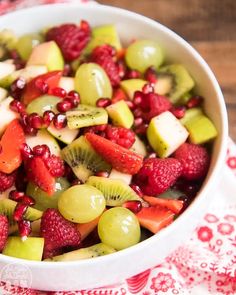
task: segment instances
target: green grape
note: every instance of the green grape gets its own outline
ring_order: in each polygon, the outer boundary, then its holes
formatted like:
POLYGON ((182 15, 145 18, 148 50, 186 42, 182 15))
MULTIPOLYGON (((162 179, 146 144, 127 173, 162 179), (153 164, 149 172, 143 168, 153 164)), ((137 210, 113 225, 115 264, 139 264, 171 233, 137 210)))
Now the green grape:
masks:
POLYGON ((108 245, 118 250, 124 249, 136 244, 140 241, 141 232, 139 223, 137 217, 129 210, 125 208, 121 207, 115 207, 104 212, 99 220, 98 227, 98 233, 100 238, 103 243, 108 245))
POLYGON ((75 76, 75 90, 79 92, 81 99, 81 103, 89 105, 96 106, 96 101, 100 98, 111 98, 112 94, 112 89, 110 81, 107 75, 103 69, 98 65, 94 63, 83 63, 78 69, 75 76))
POLYGON ((43 95, 33 100, 27 107, 26 111, 30 114, 35 112, 36 113, 42 116, 45 111, 50 110, 56 112, 56 104, 62 100, 58 97, 49 95, 43 95))
POLYGON ((128 66, 132 69, 138 70, 142 73, 144 73, 148 67, 152 66, 156 68, 157 69, 163 62, 164 58, 162 49, 160 47, 157 42, 153 41, 145 40, 140 40, 131 44, 127 49, 125 56, 126 62, 128 66))
POLYGON ((35 34, 28 34, 21 36, 18 40, 17 45, 16 43, 16 48, 20 56, 23 60, 27 61, 31 53, 33 48, 40 43, 43 42, 43 39, 41 35, 39 34, 33 33, 35 34))
POLYGON ((106 204, 105 199, 103 195, 99 190, 92 186, 85 184, 81 185, 76 185, 71 187, 64 192, 60 197, 58 203, 58 207, 60 212, 66 219, 76 223, 86 223, 91 221, 101 215, 105 208, 106 204))
POLYGON ((32 197, 33 197, 36 202, 34 206, 36 209, 44 211, 48 208, 56 208, 57 210, 58 204, 58 200, 60 196, 65 190, 69 188, 70 185, 66 178, 59 178, 56 180, 56 184, 55 186, 56 190, 54 194, 50 197, 46 192, 42 191, 39 187, 30 182, 28 183, 26 191, 26 194, 32 197))

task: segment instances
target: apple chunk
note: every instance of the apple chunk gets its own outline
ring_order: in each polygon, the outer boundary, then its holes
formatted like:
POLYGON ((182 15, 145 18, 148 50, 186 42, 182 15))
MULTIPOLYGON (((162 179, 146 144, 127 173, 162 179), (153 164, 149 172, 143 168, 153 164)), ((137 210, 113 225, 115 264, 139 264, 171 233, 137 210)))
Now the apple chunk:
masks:
POLYGON ((164 158, 170 155, 181 145, 185 142, 188 137, 188 132, 184 126, 180 122, 171 112, 167 111, 151 119, 151 121, 148 127, 147 132, 147 137, 150 144, 160 158, 164 158))
POLYGON ((45 65, 48 69, 48 71, 63 70, 64 66, 64 60, 61 52, 59 48, 55 42, 53 41, 48 41, 50 42, 45 42, 40 44, 35 47, 34 48, 31 54, 27 63, 27 65, 45 65))

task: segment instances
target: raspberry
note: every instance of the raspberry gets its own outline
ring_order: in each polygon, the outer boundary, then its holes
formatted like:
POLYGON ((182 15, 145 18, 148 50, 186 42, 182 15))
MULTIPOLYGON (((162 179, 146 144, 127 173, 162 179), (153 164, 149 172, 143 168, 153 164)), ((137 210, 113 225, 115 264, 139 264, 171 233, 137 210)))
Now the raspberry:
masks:
POLYGON ((7 217, 3 215, 0 215, 0 251, 1 253, 4 248, 8 237, 8 234, 9 226, 7 217))
POLYGON ((209 167, 210 159, 209 155, 206 149, 206 148, 203 147, 199 145, 185 143, 179 147, 175 152, 173 157, 180 161, 183 167, 182 176, 184 178, 190 180, 197 180, 202 178, 205 177, 209 167))
POLYGON ((51 28, 47 33, 46 35, 46 39, 47 41, 51 41, 51 40, 55 41, 60 48, 65 59, 65 60, 69 62, 74 60, 79 57, 82 51, 88 43, 90 39, 91 35, 91 31, 90 27, 88 23, 84 21, 81 21, 80 26, 73 24, 67 23, 69 24, 64 24, 60 26, 51 28))
POLYGON ((92 61, 100 65, 104 69, 108 76, 110 80, 113 87, 114 87, 118 86, 120 82, 119 69, 113 58, 116 54, 114 48, 109 45, 102 45, 95 48, 92 53, 91 58, 92 61))
POLYGON ((11 174, 6 174, 2 172, 0 172, 0 192, 3 192, 13 186, 14 183, 16 178, 16 173, 14 172, 11 174))
POLYGON ((63 160, 61 158, 54 155, 51 155, 47 160, 46 158, 45 163, 47 167, 48 168, 51 175, 55 177, 61 177, 63 176, 65 172, 65 168, 63 160))
POLYGON ((140 187, 142 192, 148 195, 154 196, 162 193, 171 187, 181 175, 182 169, 181 163, 177 160, 173 158, 160 159, 158 158, 150 158, 145 160, 143 166, 135 177, 134 182, 140 187))
POLYGON ((45 239, 44 254, 44 259, 49 258, 56 254, 57 255, 63 253, 65 249, 72 248, 72 249, 76 248, 80 245, 80 241, 81 241, 79 232, 76 227, 76 225, 71 222, 67 220, 60 214, 58 210, 54 209, 47 209, 44 213, 42 217, 41 226, 41 236, 45 239))

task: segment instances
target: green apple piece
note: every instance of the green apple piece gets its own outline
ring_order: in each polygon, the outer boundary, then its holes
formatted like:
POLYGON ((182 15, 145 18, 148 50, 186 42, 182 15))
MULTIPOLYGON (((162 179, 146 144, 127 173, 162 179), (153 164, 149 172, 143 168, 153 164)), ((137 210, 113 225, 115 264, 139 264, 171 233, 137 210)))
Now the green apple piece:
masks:
POLYGON ((19 117, 19 113, 18 115, 17 113, 12 111, 9 107, 9 105, 13 99, 13 98, 9 96, 9 97, 5 99, 0 102, 0 137, 10 122, 15 119, 19 117))
POLYGON ((28 135, 26 137, 26 143, 32 148, 37 145, 41 145, 45 144, 49 147, 51 154, 53 154, 57 156, 60 156, 60 147, 55 139, 52 135, 50 135, 48 131, 44 129, 40 129, 42 130, 39 130, 36 136, 32 136, 28 135))
POLYGON ((61 100, 59 97, 50 95, 42 95, 44 96, 40 96, 29 103, 26 109, 26 110, 28 114, 35 113, 40 114, 38 115, 43 116, 43 113, 46 111, 50 111, 57 112, 56 106, 61 100))
POLYGON ((4 100, 7 96, 8 92, 7 90, 1 87, 0 88, 0 102, 4 100))
POLYGON ((115 26, 111 24, 112 25, 109 24, 107 25, 100 26, 93 28, 92 33, 92 38, 85 50, 86 54, 88 54, 96 47, 104 44, 108 44, 112 46, 117 50, 119 50, 122 48, 120 40, 115 26))
POLYGON ((185 124, 185 126, 189 133, 189 139, 191 143, 198 144, 202 144, 212 140, 217 136, 217 131, 213 123, 207 116, 203 115, 200 115, 193 118, 194 119, 189 119, 185 124))
POLYGON ((61 52, 59 48, 55 42, 53 41, 48 41, 50 42, 45 42, 40 44, 33 48, 32 52, 28 60, 27 65, 45 65, 49 71, 59 70, 63 70, 64 66, 64 60, 61 52))
POLYGON ((124 100, 121 100, 107 107, 106 109, 111 120, 114 125, 123 127, 127 128, 131 128, 134 122, 134 118, 133 114, 124 100))
POLYGON ((59 83, 58 87, 64 88, 63 89, 67 92, 69 92, 75 90, 75 82, 74 78, 70 77, 61 77, 59 81, 59 83))
POLYGON ((195 108, 191 108, 186 110, 184 117, 180 119, 180 121, 185 127, 185 125, 188 121, 201 115, 203 115, 203 112, 201 108, 197 108, 197 107, 195 108))
POLYGON ((15 71, 16 68, 14 64, 4 62, 0 62, 0 79, 2 79, 7 76, 11 74, 15 71))
POLYGON ((105 71, 98 64, 92 63, 85 63, 80 66, 76 72, 75 79, 75 90, 79 92, 81 100, 81 103, 87 105, 96 106, 96 101, 100 98, 112 98, 112 89, 110 81, 105 71))
POLYGON ((19 237, 9 237, 6 244, 4 249, 3 250, 3 254, 9 256, 23 259, 37 261, 41 261, 42 259, 43 250, 44 244, 44 240, 43 238, 33 237, 29 237, 25 240, 24 241, 19 237))
POLYGON ((159 157, 162 158, 168 157, 170 155, 181 145, 185 142, 188 137, 188 132, 186 129, 172 113, 168 111, 166 111, 155 117, 151 121, 148 127, 147 132, 147 137, 150 144, 159 157))
POLYGON ((121 81, 120 85, 121 87, 125 92, 132 101, 135 91, 141 91, 143 87, 146 83, 148 83, 147 81, 140 79, 127 79, 129 80, 125 80, 121 81))
POLYGON ((66 126, 65 128, 61 129, 59 129, 55 128, 53 124, 50 124, 50 125, 47 129, 50 134, 57 139, 66 144, 70 144, 78 135, 79 133, 79 129, 70 129, 66 126))
POLYGON ((112 179, 116 180, 120 180, 124 182, 128 185, 130 184, 132 179, 132 175, 120 172, 113 168, 110 173, 109 178, 112 179))
POLYGON ((141 139, 136 135, 135 136, 135 141, 131 148, 129 149, 136 153, 142 155, 144 157, 148 156, 147 155, 147 150, 145 145, 141 139))
POLYGON ((30 182, 28 184, 26 190, 26 194, 32 197, 33 197, 36 202, 34 206, 34 208, 39 210, 44 211, 48 208, 53 208, 57 209, 58 207, 58 200, 60 196, 64 191, 70 187, 70 183, 68 182, 66 178, 57 178, 56 180, 55 189, 55 193, 51 196, 49 196, 46 192, 42 191, 39 187, 30 182))

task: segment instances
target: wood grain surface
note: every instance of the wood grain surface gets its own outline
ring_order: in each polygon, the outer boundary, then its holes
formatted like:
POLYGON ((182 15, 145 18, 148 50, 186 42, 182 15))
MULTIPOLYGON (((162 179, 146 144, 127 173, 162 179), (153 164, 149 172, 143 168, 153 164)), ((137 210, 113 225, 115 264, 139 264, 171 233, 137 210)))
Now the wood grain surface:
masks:
POLYGON ((183 37, 195 47, 211 67, 219 82, 223 92, 227 106, 229 119, 230 135, 236 142, 236 0, 138 0, 134 1, 130 0, 98 0, 99 3, 125 8, 139 13, 149 17, 167 26, 183 37))

